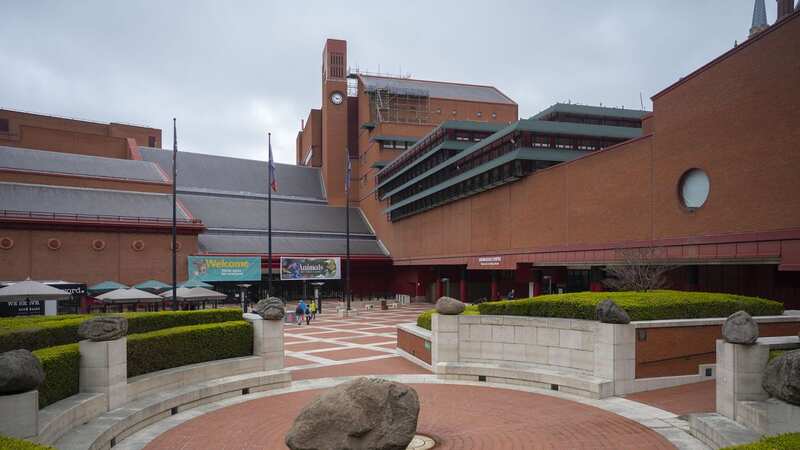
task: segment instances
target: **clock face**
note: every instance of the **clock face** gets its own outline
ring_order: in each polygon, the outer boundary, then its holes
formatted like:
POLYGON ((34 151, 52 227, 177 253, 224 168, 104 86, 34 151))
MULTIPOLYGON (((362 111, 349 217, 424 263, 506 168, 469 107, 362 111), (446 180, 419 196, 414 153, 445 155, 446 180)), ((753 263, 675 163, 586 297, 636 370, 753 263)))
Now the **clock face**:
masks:
POLYGON ((343 95, 339 92, 335 92, 333 93, 332 93, 330 98, 332 103, 338 105, 342 103, 343 101, 343 95))

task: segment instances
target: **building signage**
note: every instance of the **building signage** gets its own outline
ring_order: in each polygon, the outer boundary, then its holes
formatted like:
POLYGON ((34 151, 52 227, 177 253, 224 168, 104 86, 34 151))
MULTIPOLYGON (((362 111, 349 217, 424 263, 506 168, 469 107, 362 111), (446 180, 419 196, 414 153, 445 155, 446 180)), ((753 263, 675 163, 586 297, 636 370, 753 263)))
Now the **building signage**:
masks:
POLYGON ((480 266, 498 266, 501 264, 502 258, 501 256, 494 256, 490 257, 479 257, 478 260, 480 266))
POLYGON ((21 301, 0 302, 0 317, 28 316, 37 315, 44 315, 44 301, 40 300, 25 300, 21 301))
POLYGON ((223 257, 201 256, 189 256, 188 260, 189 278, 204 281, 261 281, 261 257, 223 257))
POLYGON ((282 280, 308 280, 331 279, 341 279, 341 258, 337 257, 325 258, 303 258, 281 257, 281 269, 280 274, 282 280))

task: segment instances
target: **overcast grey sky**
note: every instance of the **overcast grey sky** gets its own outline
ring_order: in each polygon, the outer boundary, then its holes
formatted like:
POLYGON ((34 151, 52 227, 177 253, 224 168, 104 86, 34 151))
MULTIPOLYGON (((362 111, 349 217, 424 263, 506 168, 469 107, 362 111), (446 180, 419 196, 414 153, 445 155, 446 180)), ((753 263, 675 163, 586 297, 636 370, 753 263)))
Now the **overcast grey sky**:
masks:
MULTIPOLYGON (((639 92, 643 92, 646 110, 652 108, 648 97, 747 38, 754 0, 476 1, 350 1, 346 2, 196 1, 64 1, 4 0, 0 38, 0 107, 107 122, 118 121, 162 128, 164 145, 171 147, 171 117, 177 117, 180 150, 265 159, 266 130, 272 130, 275 156, 279 162, 293 163, 296 132, 311 107, 319 107, 321 51, 326 37, 347 39, 349 65, 372 71, 411 73, 416 78, 495 85, 519 104, 520 115, 525 118, 559 100, 639 108, 639 92)), ((775 20, 775 1, 766 0, 770 24, 775 20)))

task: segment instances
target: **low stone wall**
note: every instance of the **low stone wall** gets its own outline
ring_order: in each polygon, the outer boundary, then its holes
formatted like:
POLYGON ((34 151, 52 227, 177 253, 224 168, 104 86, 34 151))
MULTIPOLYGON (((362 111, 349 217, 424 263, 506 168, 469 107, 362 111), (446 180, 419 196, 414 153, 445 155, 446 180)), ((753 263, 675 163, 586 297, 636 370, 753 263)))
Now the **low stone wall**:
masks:
POLYGON ((429 368, 432 362, 431 347, 431 332, 414 324, 402 324, 397 326, 397 348, 402 352, 400 354, 413 362, 429 368))

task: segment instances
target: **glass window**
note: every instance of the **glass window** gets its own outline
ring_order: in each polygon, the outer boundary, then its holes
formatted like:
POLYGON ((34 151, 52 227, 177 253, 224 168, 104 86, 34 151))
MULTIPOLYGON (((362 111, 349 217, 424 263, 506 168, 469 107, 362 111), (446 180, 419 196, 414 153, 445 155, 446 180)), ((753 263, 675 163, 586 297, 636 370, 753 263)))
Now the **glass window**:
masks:
POLYGON ((710 181, 706 173, 700 169, 690 169, 682 175, 679 185, 679 190, 682 202, 685 207, 691 209, 695 209, 704 205, 708 198, 710 191, 710 181))

